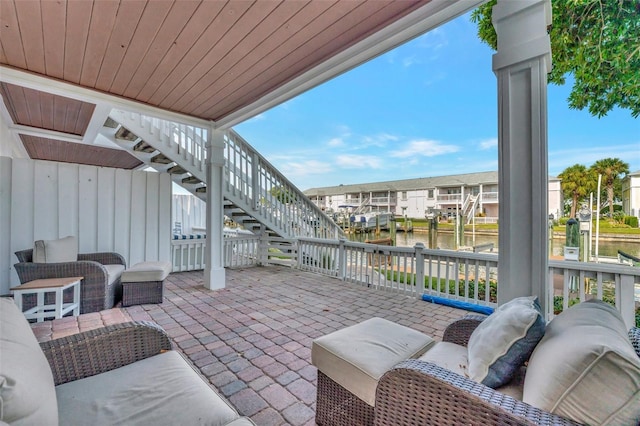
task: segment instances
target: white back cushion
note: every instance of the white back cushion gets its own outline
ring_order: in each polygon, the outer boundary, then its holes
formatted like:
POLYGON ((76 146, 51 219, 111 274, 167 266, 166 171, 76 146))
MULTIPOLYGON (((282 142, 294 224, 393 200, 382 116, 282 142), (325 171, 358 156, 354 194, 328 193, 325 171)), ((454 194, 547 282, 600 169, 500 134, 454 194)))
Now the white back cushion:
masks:
POLYGON ((575 305, 552 320, 547 327, 545 335, 534 351, 530 359, 524 383, 523 401, 537 407, 585 424, 596 425, 636 425, 640 419, 640 359, 636 354, 628 338, 624 323, 616 309, 604 302, 594 301, 575 305))
POLYGON ((72 236, 68 236, 63 238, 54 240, 39 240, 34 242, 33 259, 33 263, 48 263, 71 262, 77 261, 78 255, 78 243, 76 237, 72 236))
POLYGON ((52 373, 48 363, 24 315, 19 311, 11 298, 0 298, 0 421, 15 425, 45 425, 58 424, 58 416, 56 395, 52 373))

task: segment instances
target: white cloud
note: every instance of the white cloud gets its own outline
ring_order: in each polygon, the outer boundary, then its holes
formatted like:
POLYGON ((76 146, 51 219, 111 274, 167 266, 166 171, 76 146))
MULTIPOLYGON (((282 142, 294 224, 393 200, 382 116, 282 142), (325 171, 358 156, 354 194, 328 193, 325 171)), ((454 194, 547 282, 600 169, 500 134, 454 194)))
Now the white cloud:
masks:
POLYGON ((566 168, 575 164, 581 164, 587 167, 591 166, 596 161, 605 158, 619 158, 623 161, 628 163, 631 171, 639 170, 640 164, 640 156, 638 153, 640 149, 640 142, 635 143, 605 146, 598 146, 549 151, 548 158, 548 165, 549 173, 553 175, 559 174, 566 168))
POLYGON ((261 121, 266 119, 267 118, 265 113, 261 113, 249 119, 248 122, 257 121, 261 121))
POLYGON ((498 143, 498 139, 496 138, 491 138, 479 142, 479 149, 482 150, 488 150, 497 147, 498 143))
POLYGON ((386 146, 388 142, 398 141, 400 139, 397 136, 385 133, 380 133, 380 134, 368 136, 363 136, 361 139, 361 145, 357 148, 367 148, 373 146, 382 148, 386 146))
POLYGON ((339 147, 344 145, 344 142, 342 138, 331 138, 327 143, 328 146, 333 147, 339 147))
POLYGON ((409 67, 415 63, 420 63, 420 62, 414 55, 411 56, 403 58, 402 65, 405 67, 409 67))
POLYGON ((430 140, 413 140, 408 143, 405 148, 394 152, 390 155, 394 157, 405 158, 416 156, 432 157, 457 152, 461 149, 458 146, 445 144, 438 141, 430 140))
POLYGON ((281 169, 282 173, 286 176, 295 177, 299 177, 311 175, 324 174, 332 172, 332 166, 328 163, 315 160, 310 160, 306 161, 292 161, 282 164, 281 169))
POLYGON ((441 28, 436 28, 421 36, 418 40, 418 46, 422 48, 426 48, 436 50, 438 50, 448 45, 448 40, 445 31, 441 28))
POLYGON ((360 169, 365 168, 369 168, 378 169, 382 167, 383 162, 381 158, 373 156, 359 155, 344 154, 336 157, 336 164, 343 168, 360 169))

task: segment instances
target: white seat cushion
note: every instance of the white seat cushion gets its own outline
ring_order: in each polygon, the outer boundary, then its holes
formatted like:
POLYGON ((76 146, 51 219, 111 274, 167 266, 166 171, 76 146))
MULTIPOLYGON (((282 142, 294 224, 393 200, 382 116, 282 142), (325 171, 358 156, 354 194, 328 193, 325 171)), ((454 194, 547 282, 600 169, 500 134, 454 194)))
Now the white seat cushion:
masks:
POLYGON ((172 269, 172 266, 170 262, 162 261, 151 261, 147 262, 142 262, 134 265, 125 271, 122 275, 121 280, 123 283, 134 282, 162 281, 168 276, 172 269))
POLYGON ((125 266, 121 264, 113 264, 109 265, 102 265, 106 268, 108 277, 108 281, 109 285, 113 284, 119 278, 120 278, 125 269, 125 266))
POLYGON ((58 423, 58 413, 53 376, 49 364, 24 316, 10 298, 0 298, 0 423, 15 425, 45 425, 58 423))
MULTIPOLYGON (((423 355, 418 359, 435 364, 441 367, 465 377, 469 378, 468 365, 468 352, 466 347, 456 344, 448 342, 438 342, 423 355)), ((507 384, 496 389, 499 392, 512 397, 518 400, 522 400, 524 377, 526 369, 522 366, 516 373, 511 381, 507 384)))
POLYGON ((456 344, 448 342, 438 342, 422 356, 418 359, 435 364, 450 371, 454 372, 468 378, 468 353, 466 347, 456 344))
POLYGON ((435 343, 432 338, 420 332, 381 318, 372 318, 357 324, 343 329, 314 340, 312 344, 312 363, 325 375, 371 406, 375 406, 375 393, 378 381, 384 373, 401 361, 412 358, 417 358, 430 348, 435 343))
POLYGON ((579 423, 594 425, 636 425, 640 419, 640 359, 636 354, 627 336, 627 330, 621 317, 615 308, 603 302, 593 301, 575 305, 552 320, 547 327, 546 334, 534 351, 530 359, 524 385, 523 401, 537 407, 571 419, 579 423))
POLYGON ((72 236, 68 236, 63 238, 54 240, 41 240, 35 241, 32 259, 33 263, 48 263, 71 262, 77 261, 78 255, 78 243, 76 237, 72 236))
POLYGON ((60 425, 84 425, 91 426, 125 424, 130 425, 226 425, 239 416, 229 404, 213 391, 176 351, 169 351, 108 372, 56 386, 60 425))

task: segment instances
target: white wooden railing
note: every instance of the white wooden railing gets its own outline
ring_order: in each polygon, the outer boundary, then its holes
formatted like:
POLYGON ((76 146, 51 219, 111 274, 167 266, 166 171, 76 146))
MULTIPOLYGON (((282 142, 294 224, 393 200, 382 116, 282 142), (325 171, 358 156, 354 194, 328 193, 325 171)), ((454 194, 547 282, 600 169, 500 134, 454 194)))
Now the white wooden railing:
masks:
POLYGON ((551 319, 555 313, 566 309, 573 304, 594 298, 607 301, 615 305, 629 328, 635 324, 635 315, 636 303, 640 301, 640 268, 623 265, 587 262, 563 261, 551 261, 549 263, 549 282, 552 289, 549 293, 548 306, 550 307, 547 318, 551 319))
MULTIPOLYGON (((233 129, 225 132, 224 161, 225 159, 223 195, 247 213, 281 235, 288 237, 304 236, 309 237, 337 238, 344 235, 343 231, 319 208, 239 135, 233 129)), ((136 135, 143 137, 144 141, 178 164, 202 182, 206 182, 206 143, 210 131, 197 122, 181 123, 160 119, 135 112, 113 111, 111 115, 136 135)), ((180 177, 175 177, 176 183, 182 184, 180 177)))
POLYGON ((204 269, 205 265, 205 253, 206 239, 185 239, 183 240, 172 240, 171 244, 172 252, 172 258, 173 272, 187 271, 204 269))
POLYGON ((234 131, 230 130, 225 135, 225 154, 226 192, 246 201, 247 213, 257 212, 270 218, 272 225, 277 229, 283 230, 282 234, 292 237, 304 236, 309 237, 335 238, 344 235, 342 229, 333 222, 316 204, 311 201, 283 175, 234 131))
MULTIPOLYGON (((498 256, 494 253, 480 253, 427 249, 420 243, 413 247, 397 247, 354 242, 345 240, 305 238, 291 239, 263 236, 240 235, 224 237, 225 267, 242 267, 258 265, 284 265, 336 278, 359 285, 407 295, 418 298, 434 297, 468 303, 484 307, 495 307, 498 283, 498 256)), ((547 297, 548 319, 575 303, 593 298, 606 300, 616 306, 629 328, 634 324, 636 303, 640 302, 640 268, 620 265, 563 261, 549 261, 549 282, 553 284, 547 297)), ((204 240, 174 240, 174 271, 190 269, 179 268, 190 260, 191 269, 202 269, 204 265, 203 259, 198 256, 204 253, 204 240)))
POLYGON ((484 202, 498 202, 498 192, 482 192, 481 194, 480 192, 481 201, 484 202))
POLYGON ((379 289, 407 294, 415 297, 422 298, 427 295, 492 307, 496 306, 497 260, 496 254, 468 253, 445 250, 425 249, 423 244, 419 243, 414 247, 400 247, 379 245, 342 240, 328 240, 300 238, 298 242, 298 268, 335 277, 346 281, 379 289), (491 291, 485 291, 487 281, 491 291))

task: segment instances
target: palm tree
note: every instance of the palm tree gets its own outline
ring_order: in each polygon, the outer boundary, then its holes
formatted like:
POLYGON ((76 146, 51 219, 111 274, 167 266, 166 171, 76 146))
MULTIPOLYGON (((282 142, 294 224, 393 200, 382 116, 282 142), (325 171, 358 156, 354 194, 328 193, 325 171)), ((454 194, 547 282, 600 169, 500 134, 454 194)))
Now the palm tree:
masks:
POLYGON ((565 198, 570 198, 572 202, 570 217, 575 217, 578 203, 581 200, 594 189, 593 173, 583 165, 576 164, 567 168, 557 176, 561 179, 561 187, 565 198))
POLYGON ((629 165, 618 158, 607 158, 597 161, 591 166, 591 170, 597 174, 601 174, 607 193, 607 198, 609 206, 609 212, 611 217, 613 217, 614 187, 615 182, 621 177, 620 175, 624 174, 625 175, 629 173, 629 165))

